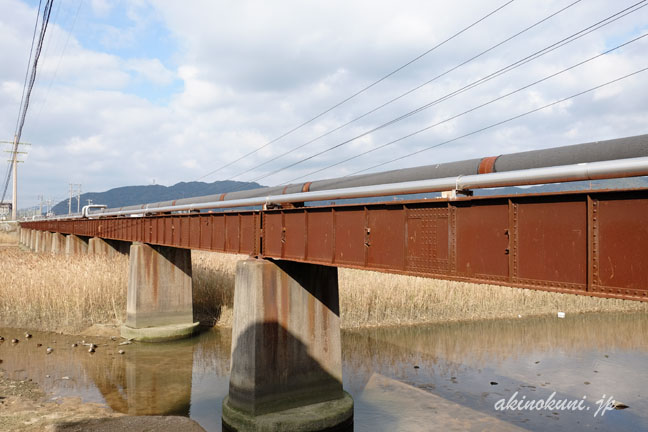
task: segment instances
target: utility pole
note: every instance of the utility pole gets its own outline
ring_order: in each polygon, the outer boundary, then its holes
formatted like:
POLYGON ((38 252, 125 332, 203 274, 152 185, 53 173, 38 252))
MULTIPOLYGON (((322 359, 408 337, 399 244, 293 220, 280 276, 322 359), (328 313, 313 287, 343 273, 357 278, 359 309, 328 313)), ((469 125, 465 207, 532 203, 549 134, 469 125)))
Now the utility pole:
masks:
POLYGON ((39 217, 42 216, 42 210, 44 201, 44 197, 43 195, 39 195, 37 198, 39 201, 39 217))
POLYGON ((12 159, 13 163, 13 167, 12 168, 13 172, 12 174, 13 178, 12 209, 12 220, 17 220, 17 177, 17 164, 18 164, 16 151, 18 146, 17 143, 17 137, 15 134, 14 139, 14 143, 12 159))
POLYGON ((78 183, 77 196, 77 213, 80 213, 80 198, 82 191, 81 186, 83 185, 79 184, 78 183))
POLYGON ((12 163, 13 190, 12 203, 12 220, 17 220, 17 205, 18 207, 17 198, 17 164, 23 162, 18 160, 18 154, 25 154, 26 152, 17 151, 20 145, 31 145, 28 143, 21 143, 17 142, 17 136, 14 136, 14 140, 12 142, 6 141, 0 141, 3 143, 8 144, 12 144, 12 150, 7 152, 12 154, 12 158, 8 161, 12 163))
POLYGON ((72 201, 73 197, 76 197, 77 201, 77 213, 79 212, 80 204, 79 205, 80 200, 81 190, 81 184, 77 184, 69 183, 69 191, 68 210, 68 214, 72 214, 72 201))

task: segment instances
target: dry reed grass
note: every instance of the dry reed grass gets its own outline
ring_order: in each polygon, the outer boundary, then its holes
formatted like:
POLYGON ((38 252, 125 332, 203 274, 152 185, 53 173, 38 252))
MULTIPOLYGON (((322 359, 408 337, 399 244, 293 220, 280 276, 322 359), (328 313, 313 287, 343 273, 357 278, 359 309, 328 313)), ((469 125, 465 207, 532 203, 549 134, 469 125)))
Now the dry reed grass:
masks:
POLYGON ((227 326, 231 325, 233 307, 234 287, 234 282, 236 270, 236 263, 247 256, 198 251, 192 251, 193 300, 194 315, 201 323, 211 325, 218 324, 227 326))
MULTIPOLYGON (((339 269, 341 324, 343 328, 404 325, 440 322, 503 318, 546 314, 603 311, 648 311, 648 303, 588 297, 489 285, 481 285, 348 269, 339 269)), ((107 257, 85 256, 66 257, 61 255, 39 254, 22 251, 17 248, 2 248, 0 252, 0 325, 60 331, 76 331, 94 324, 122 324, 125 318, 128 265, 128 256, 107 257)), ((202 324, 231 326, 236 262, 246 257, 206 252, 192 251, 194 315, 202 324)))
POLYGON ((565 294, 492 285, 484 285, 349 269, 341 269, 339 273, 341 318, 343 327, 348 328, 374 326, 383 326, 483 319, 516 318, 520 315, 526 316, 535 315, 554 314, 560 311, 571 313, 579 312, 648 311, 648 303, 565 294))
POLYGON ((15 232, 10 232, 0 231, 0 245, 12 244, 17 244, 19 239, 18 234, 15 232))
POLYGON ((103 257, 87 255, 68 257, 64 255, 38 254, 25 251, 15 248, 5 248, 0 251, 0 324, 15 327, 33 328, 66 332, 77 331, 94 324, 118 324, 124 321, 125 314, 128 260, 127 256, 103 257))

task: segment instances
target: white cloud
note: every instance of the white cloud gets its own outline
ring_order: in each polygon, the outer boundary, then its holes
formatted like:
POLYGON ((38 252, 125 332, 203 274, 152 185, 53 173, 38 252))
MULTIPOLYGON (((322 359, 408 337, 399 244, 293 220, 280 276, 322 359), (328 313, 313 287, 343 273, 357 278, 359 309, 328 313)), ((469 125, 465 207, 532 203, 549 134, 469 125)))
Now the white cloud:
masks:
POLYGON ((107 148, 101 143, 101 137, 95 135, 84 139, 78 137, 74 137, 65 145, 65 149, 68 153, 73 154, 92 154, 99 155, 103 153, 107 148))
MULTIPOLYGON (((425 51, 500 4, 496 1, 439 3, 420 0, 404 0, 398 3, 336 0, 268 2, 254 1, 222 3, 203 0, 188 5, 170 0, 138 3, 92 1, 92 13, 102 19, 85 23, 109 39, 93 45, 74 34, 58 64, 63 43, 54 44, 42 61, 23 138, 34 144, 20 184, 27 201, 42 193, 55 195, 66 192, 67 182, 84 183, 84 190, 102 190, 126 184, 148 184, 153 177, 160 185, 193 180, 269 142, 425 51), (141 42, 142 30, 168 39, 141 42), (142 43, 137 55, 129 49, 142 43), (168 95, 171 84, 176 92, 168 95)), ((383 167, 389 169, 644 133, 648 111, 645 78, 640 76, 491 130, 383 167)), ((445 71, 567 4, 558 0, 533 4, 515 3, 351 101, 207 180, 226 179, 330 131, 445 71)), ((600 52, 613 41, 623 42, 629 29, 646 25, 648 12, 643 10, 522 67, 393 125, 261 182, 280 183, 380 145, 471 108, 600 52)), ((247 180, 339 143, 442 96, 625 7, 615 2, 592 0, 577 5, 543 25, 402 99, 237 180, 247 180)), ((418 135, 322 173, 321 177, 344 175, 469 132, 644 67, 647 38, 620 51, 418 135)), ((7 60, 0 69, 0 140, 8 139, 13 133, 35 11, 18 0, 5 0, 0 15, 0 51, 7 60)), ((68 32, 53 22, 49 34, 59 42, 67 39, 68 32)))
POLYGON ((183 160, 181 164, 184 167, 190 169, 194 169, 198 167, 198 164, 196 160, 194 159, 186 159, 188 160, 183 160))

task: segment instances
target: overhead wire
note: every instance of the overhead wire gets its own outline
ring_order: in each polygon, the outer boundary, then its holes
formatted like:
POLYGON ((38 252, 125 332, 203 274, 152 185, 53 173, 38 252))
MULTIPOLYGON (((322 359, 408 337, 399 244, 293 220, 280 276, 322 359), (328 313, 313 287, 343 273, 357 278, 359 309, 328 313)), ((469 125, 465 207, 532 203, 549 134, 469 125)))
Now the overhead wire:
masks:
POLYGON ((38 120, 45 106, 46 106, 47 100, 53 84, 56 79, 63 57, 66 51, 73 31, 83 2, 83 0, 79 0, 79 3, 72 21, 72 23, 62 50, 59 56, 57 64, 53 75, 43 97, 43 101, 40 106, 40 108, 34 118, 34 124, 36 125, 36 129, 38 129, 38 120))
MULTIPOLYGON (((39 37, 33 57, 33 62, 31 66, 31 71, 25 94, 24 101, 21 112, 19 114, 19 120, 14 139, 13 154, 13 164, 17 156, 18 147, 24 125, 32 91, 35 83, 38 63, 42 49, 45 36, 51 13, 53 2, 53 0, 47 0, 43 10, 43 16, 41 22, 41 27, 39 37)), ((11 176, 11 170, 9 170, 8 174, 7 174, 3 192, 0 202, 4 201, 11 176)))
POLYGON ((431 48, 375 81, 311 118, 305 121, 259 147, 247 153, 232 161, 227 163, 195 180, 200 180, 214 174, 252 155, 291 134, 344 104, 389 78, 455 38, 483 21, 515 1, 516 0, 509 0, 471 24, 435 45, 431 48))
POLYGON ((393 119, 337 144, 275 170, 252 179, 251 181, 257 181, 271 176, 346 145, 358 139, 399 122, 429 108, 486 82, 523 65, 559 48, 580 38, 646 6, 646 0, 642 0, 585 28, 544 48, 529 55, 459 89, 445 95, 393 119))
MULTIPOLYGON (((48 59, 48 55, 50 48, 54 43, 54 37, 48 39, 45 49, 42 55, 43 61, 42 59, 41 65, 48 59)), ((55 9, 53 18, 50 20, 52 25, 53 25, 57 22, 61 7, 62 1, 59 1, 57 4, 56 9, 55 9)))
POLYGON ((464 61, 441 73, 429 80, 389 100, 365 113, 350 120, 302 144, 263 162, 245 170, 227 179, 232 180, 277 160, 289 154, 315 142, 356 122, 368 116, 414 92, 453 72, 512 40, 581 2, 583 0, 577 0, 553 13, 497 43, 464 61))
MULTIPOLYGON (((14 131, 14 137, 17 131, 25 95, 31 62, 34 46, 38 24, 40 17, 40 12, 42 4, 42 0, 39 0, 39 3, 37 11, 36 18, 34 25, 30 50, 26 69, 25 74, 21 99, 19 107, 18 114, 14 131)), ((11 167, 12 161, 10 161, 7 166, 6 172, 4 177, 11 177, 11 167)), ((4 195, 2 199, 0 202, 4 202, 4 195)))
POLYGON ((640 36, 609 49, 599 54, 577 63, 522 87, 481 104, 455 115, 446 118, 440 121, 399 138, 345 159, 341 161, 303 176, 298 177, 294 179, 289 180, 288 183, 296 180, 325 170, 330 168, 355 159, 391 145, 453 120, 520 92, 545 81, 583 65, 633 43, 648 36, 648 32, 640 36))
POLYGON ((14 133, 16 133, 18 129, 20 119, 20 115, 22 111, 28 79, 32 58, 35 40, 38 24, 40 17, 40 13, 42 4, 42 0, 39 0, 36 19, 34 26, 29 56, 27 66, 25 73, 23 88, 22 92, 21 101, 19 107, 14 133))
POLYGON ((607 86, 647 71, 648 67, 646 67, 596 86, 542 106, 506 119, 481 128, 446 141, 441 142, 407 154, 355 172, 350 174, 346 177, 359 174, 401 160, 462 139, 493 128, 542 110, 559 104, 607 86))

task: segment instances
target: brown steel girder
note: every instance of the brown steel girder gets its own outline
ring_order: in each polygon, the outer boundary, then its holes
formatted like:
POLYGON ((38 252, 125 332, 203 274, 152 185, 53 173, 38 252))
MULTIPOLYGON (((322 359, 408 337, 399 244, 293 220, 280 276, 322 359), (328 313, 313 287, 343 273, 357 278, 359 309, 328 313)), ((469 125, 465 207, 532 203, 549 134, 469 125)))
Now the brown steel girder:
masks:
POLYGON ((648 301, 648 189, 588 191, 485 197, 464 197, 453 200, 440 199, 279 209, 212 212, 136 217, 23 222, 25 228, 125 241, 135 241, 175 247, 244 254, 303 262, 469 282, 484 283, 586 295, 648 301))

